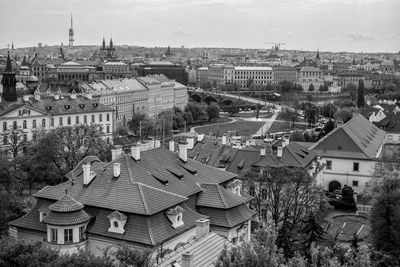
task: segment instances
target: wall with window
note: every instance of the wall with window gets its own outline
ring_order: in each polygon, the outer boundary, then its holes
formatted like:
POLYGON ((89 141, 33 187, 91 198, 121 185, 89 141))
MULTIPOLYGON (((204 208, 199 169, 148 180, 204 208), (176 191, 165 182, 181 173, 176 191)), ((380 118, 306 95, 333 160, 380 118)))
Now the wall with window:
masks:
POLYGON ((329 183, 332 181, 338 181, 341 185, 342 188, 345 185, 352 186, 354 191, 359 193, 364 190, 367 182, 371 179, 373 175, 376 162, 371 160, 348 159, 324 157, 322 160, 326 162, 326 166, 322 174, 321 179, 324 189, 328 190, 329 183))
POLYGON ((85 231, 87 223, 75 225, 69 226, 59 226, 47 225, 47 238, 46 240, 48 245, 52 248, 59 248, 61 253, 73 253, 78 251, 78 249, 86 249, 86 236, 85 231))

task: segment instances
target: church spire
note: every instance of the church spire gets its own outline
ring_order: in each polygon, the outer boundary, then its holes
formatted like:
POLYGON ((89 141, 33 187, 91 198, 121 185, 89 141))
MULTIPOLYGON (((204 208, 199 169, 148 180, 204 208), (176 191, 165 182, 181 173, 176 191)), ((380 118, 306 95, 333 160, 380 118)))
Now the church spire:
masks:
POLYGON ((102 48, 104 51, 106 49, 106 45, 104 36, 103 35, 102 48))
POLYGON ((72 13, 71 14, 71 24, 69 30, 69 46, 71 47, 73 46, 74 38, 73 24, 73 20, 72 13))
POLYGON ((111 37, 110 39, 110 47, 109 47, 111 51, 113 48, 113 42, 111 37))
POLYGON ((8 73, 12 72, 12 69, 10 55, 9 50, 8 53, 6 63, 5 72, 9 72, 8 73))
POLYGON ((316 59, 319 60, 320 59, 319 48, 317 51, 316 59))

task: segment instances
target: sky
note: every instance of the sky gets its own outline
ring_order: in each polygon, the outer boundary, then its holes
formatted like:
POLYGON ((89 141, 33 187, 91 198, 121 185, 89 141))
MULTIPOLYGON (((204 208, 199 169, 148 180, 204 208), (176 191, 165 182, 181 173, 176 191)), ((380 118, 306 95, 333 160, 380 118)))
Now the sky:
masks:
POLYGON ((164 47, 169 45, 173 47, 226 47, 249 48, 270 48, 276 42, 286 43, 280 48, 313 51, 317 50, 337 52, 341 51, 362 52, 400 52, 400 0, 394 0, 0 0, 0 47, 5 47, 13 42, 15 47, 31 47, 40 43, 52 45, 68 44, 68 30, 72 13, 76 45, 100 45, 104 35, 107 42, 111 36, 115 45, 159 46, 164 47))

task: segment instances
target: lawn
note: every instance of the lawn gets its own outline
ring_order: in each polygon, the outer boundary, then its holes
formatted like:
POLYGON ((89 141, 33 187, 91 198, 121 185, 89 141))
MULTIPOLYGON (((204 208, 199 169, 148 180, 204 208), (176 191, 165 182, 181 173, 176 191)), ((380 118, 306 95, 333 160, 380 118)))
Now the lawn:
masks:
POLYGON ((274 121, 268 131, 268 133, 282 132, 294 130, 298 129, 301 130, 305 130, 306 128, 306 124, 295 123, 294 127, 292 126, 292 122, 274 121))
POLYGON ((362 240, 368 237, 370 229, 369 223, 367 219, 361 216, 351 215, 340 215, 332 218, 332 223, 328 231, 332 234, 335 234, 336 232, 340 232, 340 235, 338 236, 339 240, 344 241, 348 241, 352 240, 354 233, 357 233, 361 229, 358 237, 362 240))
POLYGON ((262 127, 263 123, 263 122, 246 121, 242 120, 238 117, 236 122, 216 125, 211 125, 201 126, 196 128, 195 131, 200 134, 208 134, 211 132, 214 134, 218 133, 219 137, 220 136, 226 132, 231 131, 237 131, 237 134, 241 136, 250 136, 254 134, 262 127))

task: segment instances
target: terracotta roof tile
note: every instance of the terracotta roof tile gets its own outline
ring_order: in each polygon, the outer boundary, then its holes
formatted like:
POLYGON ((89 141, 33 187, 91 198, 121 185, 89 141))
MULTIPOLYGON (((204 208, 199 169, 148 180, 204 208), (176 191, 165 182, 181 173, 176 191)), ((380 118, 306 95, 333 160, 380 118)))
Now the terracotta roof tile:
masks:
POLYGON ((209 207, 224 209, 229 209, 239 205, 246 202, 246 198, 237 195, 232 193, 221 186, 217 184, 201 184, 203 191, 199 194, 196 205, 198 206, 209 207))

